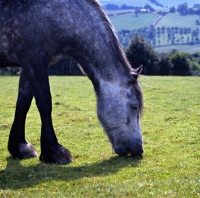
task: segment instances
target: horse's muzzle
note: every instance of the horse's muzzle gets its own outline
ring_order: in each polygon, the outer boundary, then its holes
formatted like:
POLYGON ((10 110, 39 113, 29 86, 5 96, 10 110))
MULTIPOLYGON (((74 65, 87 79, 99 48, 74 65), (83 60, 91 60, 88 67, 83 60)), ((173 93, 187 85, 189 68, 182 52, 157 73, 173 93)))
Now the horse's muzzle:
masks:
POLYGON ((128 147, 129 146, 118 146, 114 148, 115 153, 119 155, 120 156, 142 156, 142 155, 144 151, 143 152, 143 148, 142 144, 138 144, 136 145, 132 145, 128 147))

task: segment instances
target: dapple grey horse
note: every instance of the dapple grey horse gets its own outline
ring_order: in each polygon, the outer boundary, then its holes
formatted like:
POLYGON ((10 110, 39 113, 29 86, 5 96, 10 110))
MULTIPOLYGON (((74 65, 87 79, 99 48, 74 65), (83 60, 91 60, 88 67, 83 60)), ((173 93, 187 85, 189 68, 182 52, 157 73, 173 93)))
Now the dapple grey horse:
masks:
POLYGON ((48 67, 62 58, 67 55, 73 57, 81 66, 93 84, 97 99, 97 114, 112 145, 114 151, 120 156, 132 155, 133 156, 140 156, 143 152, 143 146, 142 135, 140 125, 140 117, 143 106, 143 99, 141 89, 137 80, 142 68, 132 69, 125 56, 114 31, 113 27, 98 1, 94 0, 0 0, 0 67, 18 65, 23 68, 20 78, 18 96, 14 120, 11 128, 8 145, 8 149, 12 156, 22 159, 36 157, 37 153, 35 149, 25 138, 25 122, 27 113, 34 96, 41 119, 41 151, 40 160, 47 163, 53 163, 66 164, 72 162, 70 151, 59 144, 53 128, 51 113, 52 111, 52 103, 48 75, 48 67))

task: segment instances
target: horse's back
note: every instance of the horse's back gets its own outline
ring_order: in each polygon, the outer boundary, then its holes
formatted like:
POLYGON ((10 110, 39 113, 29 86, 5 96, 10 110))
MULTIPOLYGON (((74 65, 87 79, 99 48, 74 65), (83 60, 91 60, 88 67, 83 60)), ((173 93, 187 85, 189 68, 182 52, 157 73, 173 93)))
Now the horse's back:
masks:
MULTIPOLYGON (((113 37, 113 34, 108 21, 97 1, 93 0, 34 0, 0 0, 0 27, 4 27, 0 31, 0 61, 1 67, 14 62, 18 62, 17 56, 19 52, 25 56, 28 52, 30 53, 35 51, 48 54, 49 64, 50 65, 66 55, 72 56, 79 62, 78 58, 84 53, 87 55, 90 49, 90 54, 106 58, 105 54, 109 53, 109 50, 104 43, 116 43, 116 38, 113 37), (100 47, 108 51, 97 55, 100 47)), ((82 61, 80 64, 84 64, 82 61)))
POLYGON ((4 67, 12 64, 16 65, 17 61, 16 55, 20 49, 25 52, 32 50, 36 48, 42 50, 46 50, 49 55, 50 59, 55 59, 65 53, 67 53, 68 47, 66 43, 71 39, 69 38, 70 32, 70 28, 68 28, 69 22, 68 24, 67 12, 64 16, 64 11, 68 11, 68 1, 56 1, 57 3, 55 5, 55 1, 23 0, 8 0, 10 1, 0 0, 0 27, 2 27, 0 30, 0 67, 4 67))

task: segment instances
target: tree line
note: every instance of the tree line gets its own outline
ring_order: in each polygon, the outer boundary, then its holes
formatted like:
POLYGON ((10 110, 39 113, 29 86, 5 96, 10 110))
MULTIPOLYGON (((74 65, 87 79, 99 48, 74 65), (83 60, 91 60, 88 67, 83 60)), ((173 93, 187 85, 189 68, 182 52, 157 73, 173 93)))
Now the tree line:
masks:
MULTIPOLYGON (((76 75, 82 75, 82 73, 79 68, 78 65, 78 64, 75 60, 70 57, 66 56, 61 60, 48 68, 48 71, 49 75, 53 75, 62 76, 68 75, 72 76, 76 75)), ((19 75, 21 70, 21 68, 19 67, 8 67, 4 68, 1 68, 0 71, 0 75, 19 75)))
POLYGON ((183 76, 196 75, 200 75, 200 54, 199 52, 193 53, 192 54, 188 53, 178 52, 176 49, 172 50, 168 53, 163 52, 161 53, 157 53, 149 42, 147 42, 143 36, 135 35, 131 41, 130 44, 125 50, 126 55, 132 66, 133 67, 137 67, 141 65, 143 65, 144 69, 143 70, 143 74, 148 75, 170 75, 183 76))
POLYGON ((152 26, 142 28, 135 30, 122 30, 117 33, 121 44, 125 47, 127 47, 134 35, 139 34, 145 37, 146 40, 151 43, 154 47, 159 46, 166 45, 183 44, 187 44, 191 45, 198 44, 200 43, 200 28, 192 29, 188 27, 179 27, 175 26, 169 27, 165 26, 159 27, 152 26), (165 38, 164 42, 163 38, 165 38))
POLYGON ((188 4, 187 3, 183 3, 181 4, 180 4, 176 7, 178 8, 172 7, 170 8, 170 12, 173 12, 178 11, 180 14, 185 15, 191 14, 195 14, 199 15, 200 13, 200 4, 194 4, 193 7, 188 7, 188 4))
POLYGON ((124 10, 137 9, 141 9, 144 7, 140 6, 129 6, 125 4, 124 4, 120 6, 113 4, 106 4, 105 7, 106 10, 124 10))
MULTIPOLYGON (((126 55, 133 68, 136 68, 143 64, 143 75, 172 75, 181 76, 200 75, 200 52, 190 53, 186 53, 180 52, 176 50, 172 50, 168 53, 163 52, 161 53, 157 53, 149 42, 145 40, 143 36, 136 34, 131 41, 129 45, 125 50, 126 55)), ((78 66, 78 63, 70 57, 66 57, 60 61, 49 68, 49 75, 83 75, 78 66)), ((20 73, 20 67, 13 67, 11 68, 5 68, 0 70, 0 75, 16 75, 20 73)))

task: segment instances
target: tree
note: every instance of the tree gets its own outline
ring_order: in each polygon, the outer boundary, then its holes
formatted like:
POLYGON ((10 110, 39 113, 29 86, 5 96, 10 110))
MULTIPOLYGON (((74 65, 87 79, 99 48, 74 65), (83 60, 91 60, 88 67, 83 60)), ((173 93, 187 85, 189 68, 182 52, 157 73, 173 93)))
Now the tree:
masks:
POLYGON ((134 9, 134 6, 128 6, 125 4, 124 3, 121 7, 122 10, 130 9, 134 9))
POLYGON ((138 17, 139 9, 137 7, 135 10, 135 17, 138 17))
POLYGON ((158 68, 158 75, 170 75, 170 72, 172 67, 172 63, 170 59, 169 55, 163 52, 164 53, 159 54, 158 59, 159 57, 158 68))
POLYGON ((170 7, 170 11, 171 13, 175 13, 176 12, 176 8, 173 6, 174 7, 170 7))
POLYGON ((162 26, 162 32, 164 35, 165 31, 165 26, 162 26))
POLYGON ((112 4, 108 4, 105 6, 107 10, 119 10, 120 9, 118 5, 112 4))
POLYGON ((154 12, 155 11, 153 7, 152 7, 148 4, 147 4, 143 7, 146 9, 152 12, 154 12))
POLYGON ((71 58, 66 56, 66 57, 61 60, 50 67, 48 71, 49 75, 82 75, 82 73, 78 67, 78 63, 71 58))
POLYGON ((184 4, 179 4, 177 8, 177 11, 181 13, 183 15, 189 14, 188 13, 188 4, 186 3, 182 3, 184 4))
POLYGON ((9 67, 1 68, 0 71, 0 75, 11 75, 11 76, 15 75, 19 75, 21 70, 21 68, 16 66, 17 67, 13 66, 15 67, 11 66, 13 67, 9 67))
POLYGON ((171 61, 173 65, 172 69, 172 73, 170 74, 174 75, 183 76, 191 75, 190 63, 189 62, 187 57, 185 53, 180 53, 179 52, 175 53, 175 54, 171 56, 171 61))
POLYGON ((158 64, 158 59, 156 54, 153 48, 150 44, 145 41, 144 37, 140 36, 136 34, 131 41, 130 45, 128 47, 125 52, 128 59, 133 67, 138 67, 141 65, 143 65, 144 69, 143 68, 143 73, 147 75, 156 75, 158 71, 158 67, 157 62, 158 64))
POLYGON ((200 75, 200 65, 195 61, 193 62, 192 62, 191 66, 192 74, 195 75, 200 75))

